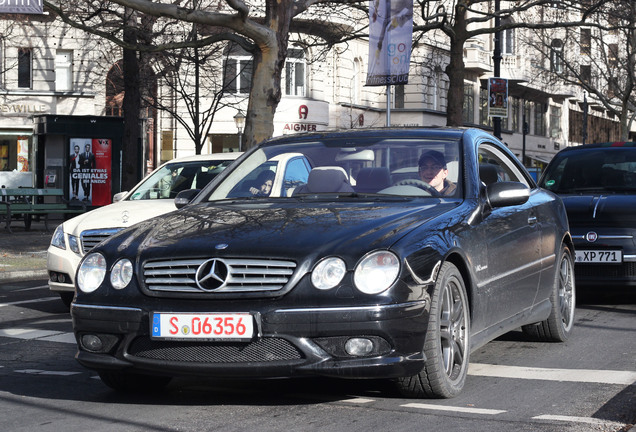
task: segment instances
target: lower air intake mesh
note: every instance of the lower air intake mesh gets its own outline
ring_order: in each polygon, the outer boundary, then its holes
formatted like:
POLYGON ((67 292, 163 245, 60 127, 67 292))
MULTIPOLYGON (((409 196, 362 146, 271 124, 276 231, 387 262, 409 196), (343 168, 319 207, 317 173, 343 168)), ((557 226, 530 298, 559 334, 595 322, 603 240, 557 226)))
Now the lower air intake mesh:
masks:
POLYGON ((193 342, 171 341, 154 341, 145 337, 136 339, 131 345, 129 351, 131 355, 144 358, 174 362, 223 363, 268 362, 303 359, 302 354, 287 340, 279 338, 264 338, 260 340, 247 343, 227 342, 193 342))

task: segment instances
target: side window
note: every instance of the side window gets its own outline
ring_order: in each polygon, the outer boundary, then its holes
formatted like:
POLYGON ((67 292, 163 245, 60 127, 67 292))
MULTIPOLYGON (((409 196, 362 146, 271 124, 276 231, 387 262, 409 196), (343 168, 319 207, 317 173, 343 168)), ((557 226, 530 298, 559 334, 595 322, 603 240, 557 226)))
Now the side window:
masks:
POLYGON ((479 172, 480 180, 486 185, 496 182, 507 181, 511 181, 520 182, 529 186, 528 182, 513 160, 506 154, 500 151, 496 147, 486 144, 482 144, 479 149, 478 155, 479 165, 479 172))
POLYGON ((304 158, 297 158, 292 160, 288 163, 283 181, 283 194, 280 196, 289 196, 289 191, 298 186, 306 183, 311 168, 306 159, 304 158))

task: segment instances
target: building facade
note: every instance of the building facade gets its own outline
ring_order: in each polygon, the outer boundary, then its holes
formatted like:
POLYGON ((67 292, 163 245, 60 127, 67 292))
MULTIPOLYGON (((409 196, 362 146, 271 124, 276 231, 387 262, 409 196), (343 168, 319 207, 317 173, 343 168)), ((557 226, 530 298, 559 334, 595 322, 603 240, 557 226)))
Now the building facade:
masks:
MULTIPOLYGON (((65 172, 72 157, 71 139, 87 138, 73 135, 73 131, 46 139, 46 148, 41 148, 34 119, 46 115, 50 122, 54 116, 120 116, 123 97, 121 49, 101 39, 68 26, 51 15, 16 16, 0 15, 0 170, 0 184, 9 187, 17 184, 46 185, 45 172, 65 172)), ((369 47, 365 41, 355 40, 325 52, 316 48, 303 48, 291 41, 282 78, 282 97, 274 118, 274 135, 324 130, 390 126, 442 126, 446 124, 448 80, 444 71, 448 61, 448 45, 433 34, 426 43, 417 44, 413 50, 408 84, 389 88, 365 86, 369 47)), ((509 30, 502 33, 501 77, 508 81, 506 116, 501 119, 501 138, 527 167, 542 167, 562 147, 583 143, 583 120, 587 109, 591 133, 586 142, 618 140, 618 122, 576 86, 557 85, 541 77, 536 71, 553 69, 558 58, 544 60, 538 55, 529 55, 522 30, 509 30)), ((224 92, 200 152, 205 153, 241 150, 241 131, 236 128, 235 117, 246 110, 250 85, 251 57, 245 52, 227 46, 216 59, 217 80, 222 76, 224 92)), ((151 96, 170 109, 148 109, 143 124, 143 148, 146 172, 170 158, 196 153, 187 129, 192 125, 183 114, 185 123, 177 121, 172 113, 188 113, 189 100, 179 96, 160 78, 151 96)), ((464 125, 492 130, 493 123, 488 114, 488 78, 494 74, 493 55, 494 45, 492 33, 467 40, 464 50, 466 73, 464 81, 464 125)), ((212 106, 211 96, 201 94, 201 106, 212 106)), ((68 184, 58 182, 57 186, 69 188, 68 184)))

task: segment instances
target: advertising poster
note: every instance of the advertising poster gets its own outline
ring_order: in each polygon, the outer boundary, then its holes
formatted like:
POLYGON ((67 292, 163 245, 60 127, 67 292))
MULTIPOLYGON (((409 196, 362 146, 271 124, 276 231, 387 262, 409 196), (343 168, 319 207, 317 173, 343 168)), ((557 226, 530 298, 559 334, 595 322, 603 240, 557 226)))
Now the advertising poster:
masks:
POLYGON ((17 144, 17 172, 29 172, 29 142, 28 137, 24 137, 20 136, 22 137, 18 137, 17 144))
POLYGON ((111 139, 72 138, 70 142, 69 171, 69 198, 84 201, 89 205, 98 206, 111 204, 111 174, 112 144, 111 139))
POLYGON ((366 86, 379 86, 407 84, 410 64, 413 22, 413 0, 370 0, 369 62, 366 86))
POLYGON ((488 104, 489 108, 488 113, 489 117, 497 117, 508 118, 508 83, 507 79, 499 78, 489 78, 488 87, 489 100, 488 104))

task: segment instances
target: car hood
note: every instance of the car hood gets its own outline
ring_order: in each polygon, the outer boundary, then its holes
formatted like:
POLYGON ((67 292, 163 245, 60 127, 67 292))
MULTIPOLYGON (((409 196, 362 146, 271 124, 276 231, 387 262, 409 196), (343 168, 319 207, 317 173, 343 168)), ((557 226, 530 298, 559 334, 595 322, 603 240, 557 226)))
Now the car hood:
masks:
POLYGON ((636 196, 632 194, 614 194, 610 195, 598 194, 591 194, 589 195, 565 195, 561 197, 565 205, 568 216, 570 227, 590 227, 595 225, 600 226, 623 227, 635 226, 634 217, 636 213, 636 196))
POLYGON ((173 199, 162 199, 158 200, 150 200, 122 201, 101 207, 68 220, 64 222, 64 231, 75 236, 79 236, 82 231, 92 229, 126 228, 144 220, 151 218, 176 210, 173 199))
POLYGON ((172 214, 144 222, 102 244, 102 247, 115 246, 120 251, 131 246, 131 254, 139 254, 140 259, 169 257, 244 256, 275 258, 287 258, 301 260, 306 257, 334 254, 346 258, 348 254, 355 260, 359 259, 359 254, 376 249, 386 249, 411 230, 425 222, 456 207, 457 203, 440 203, 436 200, 429 204, 415 207, 412 203, 388 204, 384 203, 342 204, 335 203, 272 205, 264 204, 218 205, 206 204, 192 205, 172 214))

